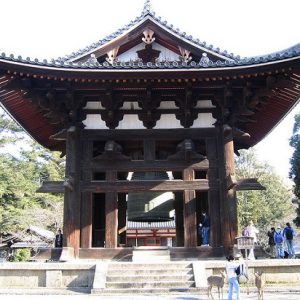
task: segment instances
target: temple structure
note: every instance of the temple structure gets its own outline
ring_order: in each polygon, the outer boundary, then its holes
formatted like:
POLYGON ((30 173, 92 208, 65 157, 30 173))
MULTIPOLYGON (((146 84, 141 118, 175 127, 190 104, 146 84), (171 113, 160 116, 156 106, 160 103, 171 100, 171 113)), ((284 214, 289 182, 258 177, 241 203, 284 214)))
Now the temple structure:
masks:
POLYGON ((4 53, 0 54, 0 100, 3 107, 33 138, 48 149, 61 151, 66 157, 66 177, 64 182, 44 182, 40 192, 64 193, 64 251, 74 258, 113 258, 129 251, 131 245, 126 245, 126 224, 131 221, 144 222, 167 222, 175 219, 175 226, 169 236, 173 240, 172 248, 174 252, 184 249, 187 255, 201 256, 204 250, 212 255, 223 255, 233 246, 237 231, 237 210, 236 190, 263 189, 255 179, 240 180, 235 177, 234 156, 240 149, 247 149, 262 140, 296 104, 300 95, 300 45, 272 54, 258 57, 242 58, 213 47, 177 29, 155 15, 147 0, 141 15, 118 31, 84 49, 67 56, 51 61, 9 56, 4 53), (208 212, 211 222, 209 247, 202 247, 196 230, 203 211, 208 212))

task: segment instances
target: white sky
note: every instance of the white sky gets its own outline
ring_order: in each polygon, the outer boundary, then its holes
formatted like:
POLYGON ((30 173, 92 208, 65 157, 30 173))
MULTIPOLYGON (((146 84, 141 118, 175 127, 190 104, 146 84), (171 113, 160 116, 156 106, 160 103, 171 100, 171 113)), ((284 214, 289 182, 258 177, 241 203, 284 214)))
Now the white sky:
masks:
MULTIPOLYGON (((66 55, 85 47, 105 37, 128 23, 141 13, 145 0, 116 0, 112 1, 98 0, 0 0, 1 15, 0 22, 0 52, 11 53, 17 56, 46 59, 55 58, 66 55)), ((275 52, 292 46, 300 42, 300 0, 183 0, 152 0, 152 9, 164 20, 190 35, 201 40, 234 54, 242 56, 253 56, 275 52)), ((268 137, 257 146, 259 157, 274 166, 280 175, 287 176, 289 168, 289 161, 292 151, 288 145, 288 140, 292 133, 294 112, 300 112, 300 104, 287 117, 268 137)))

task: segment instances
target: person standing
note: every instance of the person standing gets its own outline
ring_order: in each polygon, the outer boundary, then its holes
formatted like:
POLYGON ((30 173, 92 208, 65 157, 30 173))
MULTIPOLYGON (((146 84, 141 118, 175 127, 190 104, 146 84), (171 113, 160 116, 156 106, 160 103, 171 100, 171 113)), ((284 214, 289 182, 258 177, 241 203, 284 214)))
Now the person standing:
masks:
MULTIPOLYGON (((259 232, 259 231, 254 225, 253 221, 251 220, 248 225, 243 231, 243 235, 248 236, 253 238, 254 246, 252 247, 255 247, 255 245, 257 242, 257 235, 259 232)), ((254 249, 255 248, 253 248, 249 250, 249 257, 248 255, 249 260, 255 260, 254 249)))
POLYGON ((199 224, 201 228, 202 234, 202 245, 205 246, 209 246, 209 242, 210 228, 210 219, 206 212, 203 212, 202 215, 202 222, 199 224))
POLYGON ((270 232, 269 230, 267 234, 268 236, 268 243, 270 248, 270 252, 271 258, 276 258, 276 252, 274 236, 275 232, 275 228, 273 227, 271 227, 270 232))
POLYGON ((240 264, 239 261, 235 261, 233 256, 232 255, 228 255, 230 256, 226 257, 227 261, 228 261, 225 266, 228 279, 228 300, 232 300, 233 290, 234 289, 236 293, 236 299, 239 300, 240 298, 240 288, 236 272, 236 270, 240 264))
POLYGON ((274 234, 274 239, 276 247, 276 250, 277 258, 284 258, 284 256, 283 241, 284 241, 280 226, 278 226, 274 234))
POLYGON ((283 231, 283 236, 285 239, 289 256, 289 258, 295 258, 295 254, 293 242, 293 239, 295 235, 295 231, 294 230, 291 226, 289 222, 285 224, 287 225, 286 226, 283 231))
POLYGON ((63 246, 63 235, 61 230, 60 228, 57 232, 56 236, 55 237, 55 247, 58 248, 62 248, 63 246))

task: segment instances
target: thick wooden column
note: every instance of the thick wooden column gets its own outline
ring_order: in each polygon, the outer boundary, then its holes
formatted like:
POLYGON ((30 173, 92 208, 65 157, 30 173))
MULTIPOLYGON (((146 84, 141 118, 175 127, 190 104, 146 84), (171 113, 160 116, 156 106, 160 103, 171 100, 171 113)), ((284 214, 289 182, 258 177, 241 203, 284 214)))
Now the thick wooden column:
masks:
MULTIPOLYGON (((194 190, 184 190, 184 246, 187 247, 196 247, 197 245, 197 225, 196 202, 196 194, 194 190)), ((183 174, 183 179, 186 180, 194 180, 194 173, 193 169, 184 169, 183 174)))
MULTIPOLYGON (((219 247, 223 245, 223 240, 221 232, 221 226, 220 205, 220 191, 215 189, 209 189, 208 194, 208 214, 210 217, 211 222, 210 233, 210 245, 213 247, 219 247)), ((218 159, 218 146, 216 137, 211 138, 206 138, 206 146, 207 156, 210 161, 214 160, 217 161, 218 159)), ((213 182, 217 182, 219 179, 219 172, 218 168, 210 166, 208 172, 207 176, 210 183, 213 182)))
POLYGON ((228 137, 230 138, 225 138, 224 143, 224 149, 225 171, 225 176, 226 180, 225 181, 226 185, 225 190, 226 199, 225 197, 227 211, 229 222, 228 221, 229 229, 227 238, 231 245, 233 245, 235 241, 235 237, 237 236, 237 203, 236 192, 234 188, 235 174, 234 148, 234 143, 232 137, 228 137))
POLYGON ((222 177, 220 182, 222 186, 221 193, 222 198, 221 205, 221 213, 223 244, 226 252, 230 251, 234 243, 237 232, 237 204, 236 193, 234 189, 234 176, 235 172, 234 155, 234 144, 232 136, 230 132, 227 132, 225 137, 222 130, 220 141, 222 141, 220 149, 222 149, 223 153, 223 162, 220 167, 220 173, 222 177))
POLYGON ((175 193, 175 202, 174 200, 175 215, 176 225, 175 223, 176 229, 176 246, 179 247, 183 247, 184 245, 184 229, 183 204, 183 195, 184 194, 176 192, 178 193, 175 193))
MULTIPOLYGON (((106 217, 105 226, 105 247, 108 248, 117 248, 118 225, 118 194, 115 190, 110 192, 106 192, 105 195, 105 213, 106 217)), ((110 171, 106 172, 106 180, 109 182, 115 182, 117 179, 117 172, 113 171, 110 171)))
POLYGON ((126 224, 126 213, 127 209, 126 194, 124 193, 118 195, 118 228, 119 240, 119 244, 121 244, 125 245, 126 243, 126 229, 127 231, 126 224))
POLYGON ((73 254, 73 256, 78 257, 80 244, 80 218, 81 200, 80 177, 80 169, 81 147, 81 129, 73 126, 67 131, 66 148, 66 177, 64 185, 65 186, 64 201, 64 226, 63 230, 64 238, 63 242, 64 244, 64 248, 69 248, 62 252, 65 257, 70 256, 71 259, 73 254))
POLYGON ((93 204, 92 193, 88 192, 84 192, 83 194, 82 192, 82 207, 81 212, 82 210, 81 221, 81 248, 91 248, 92 246, 92 208, 93 204))
MULTIPOLYGON (((90 192, 82 192, 81 217, 81 243, 80 248, 92 248, 92 232, 93 198, 93 194, 90 192)), ((92 160, 92 150, 93 148, 92 141, 86 139, 83 133, 83 147, 82 151, 83 155, 82 161, 84 166, 88 166, 92 160)), ((82 170, 82 176, 83 180, 87 181, 91 181, 93 176, 91 170, 82 170)))

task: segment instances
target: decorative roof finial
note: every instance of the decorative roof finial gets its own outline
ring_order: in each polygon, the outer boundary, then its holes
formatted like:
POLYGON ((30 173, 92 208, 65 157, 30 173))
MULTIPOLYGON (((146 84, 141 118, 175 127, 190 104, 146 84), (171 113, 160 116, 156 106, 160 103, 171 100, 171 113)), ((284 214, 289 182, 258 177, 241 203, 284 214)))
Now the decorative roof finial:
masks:
POLYGON ((142 14, 142 15, 151 14, 153 13, 151 6, 151 0, 145 0, 143 9, 142 14))

